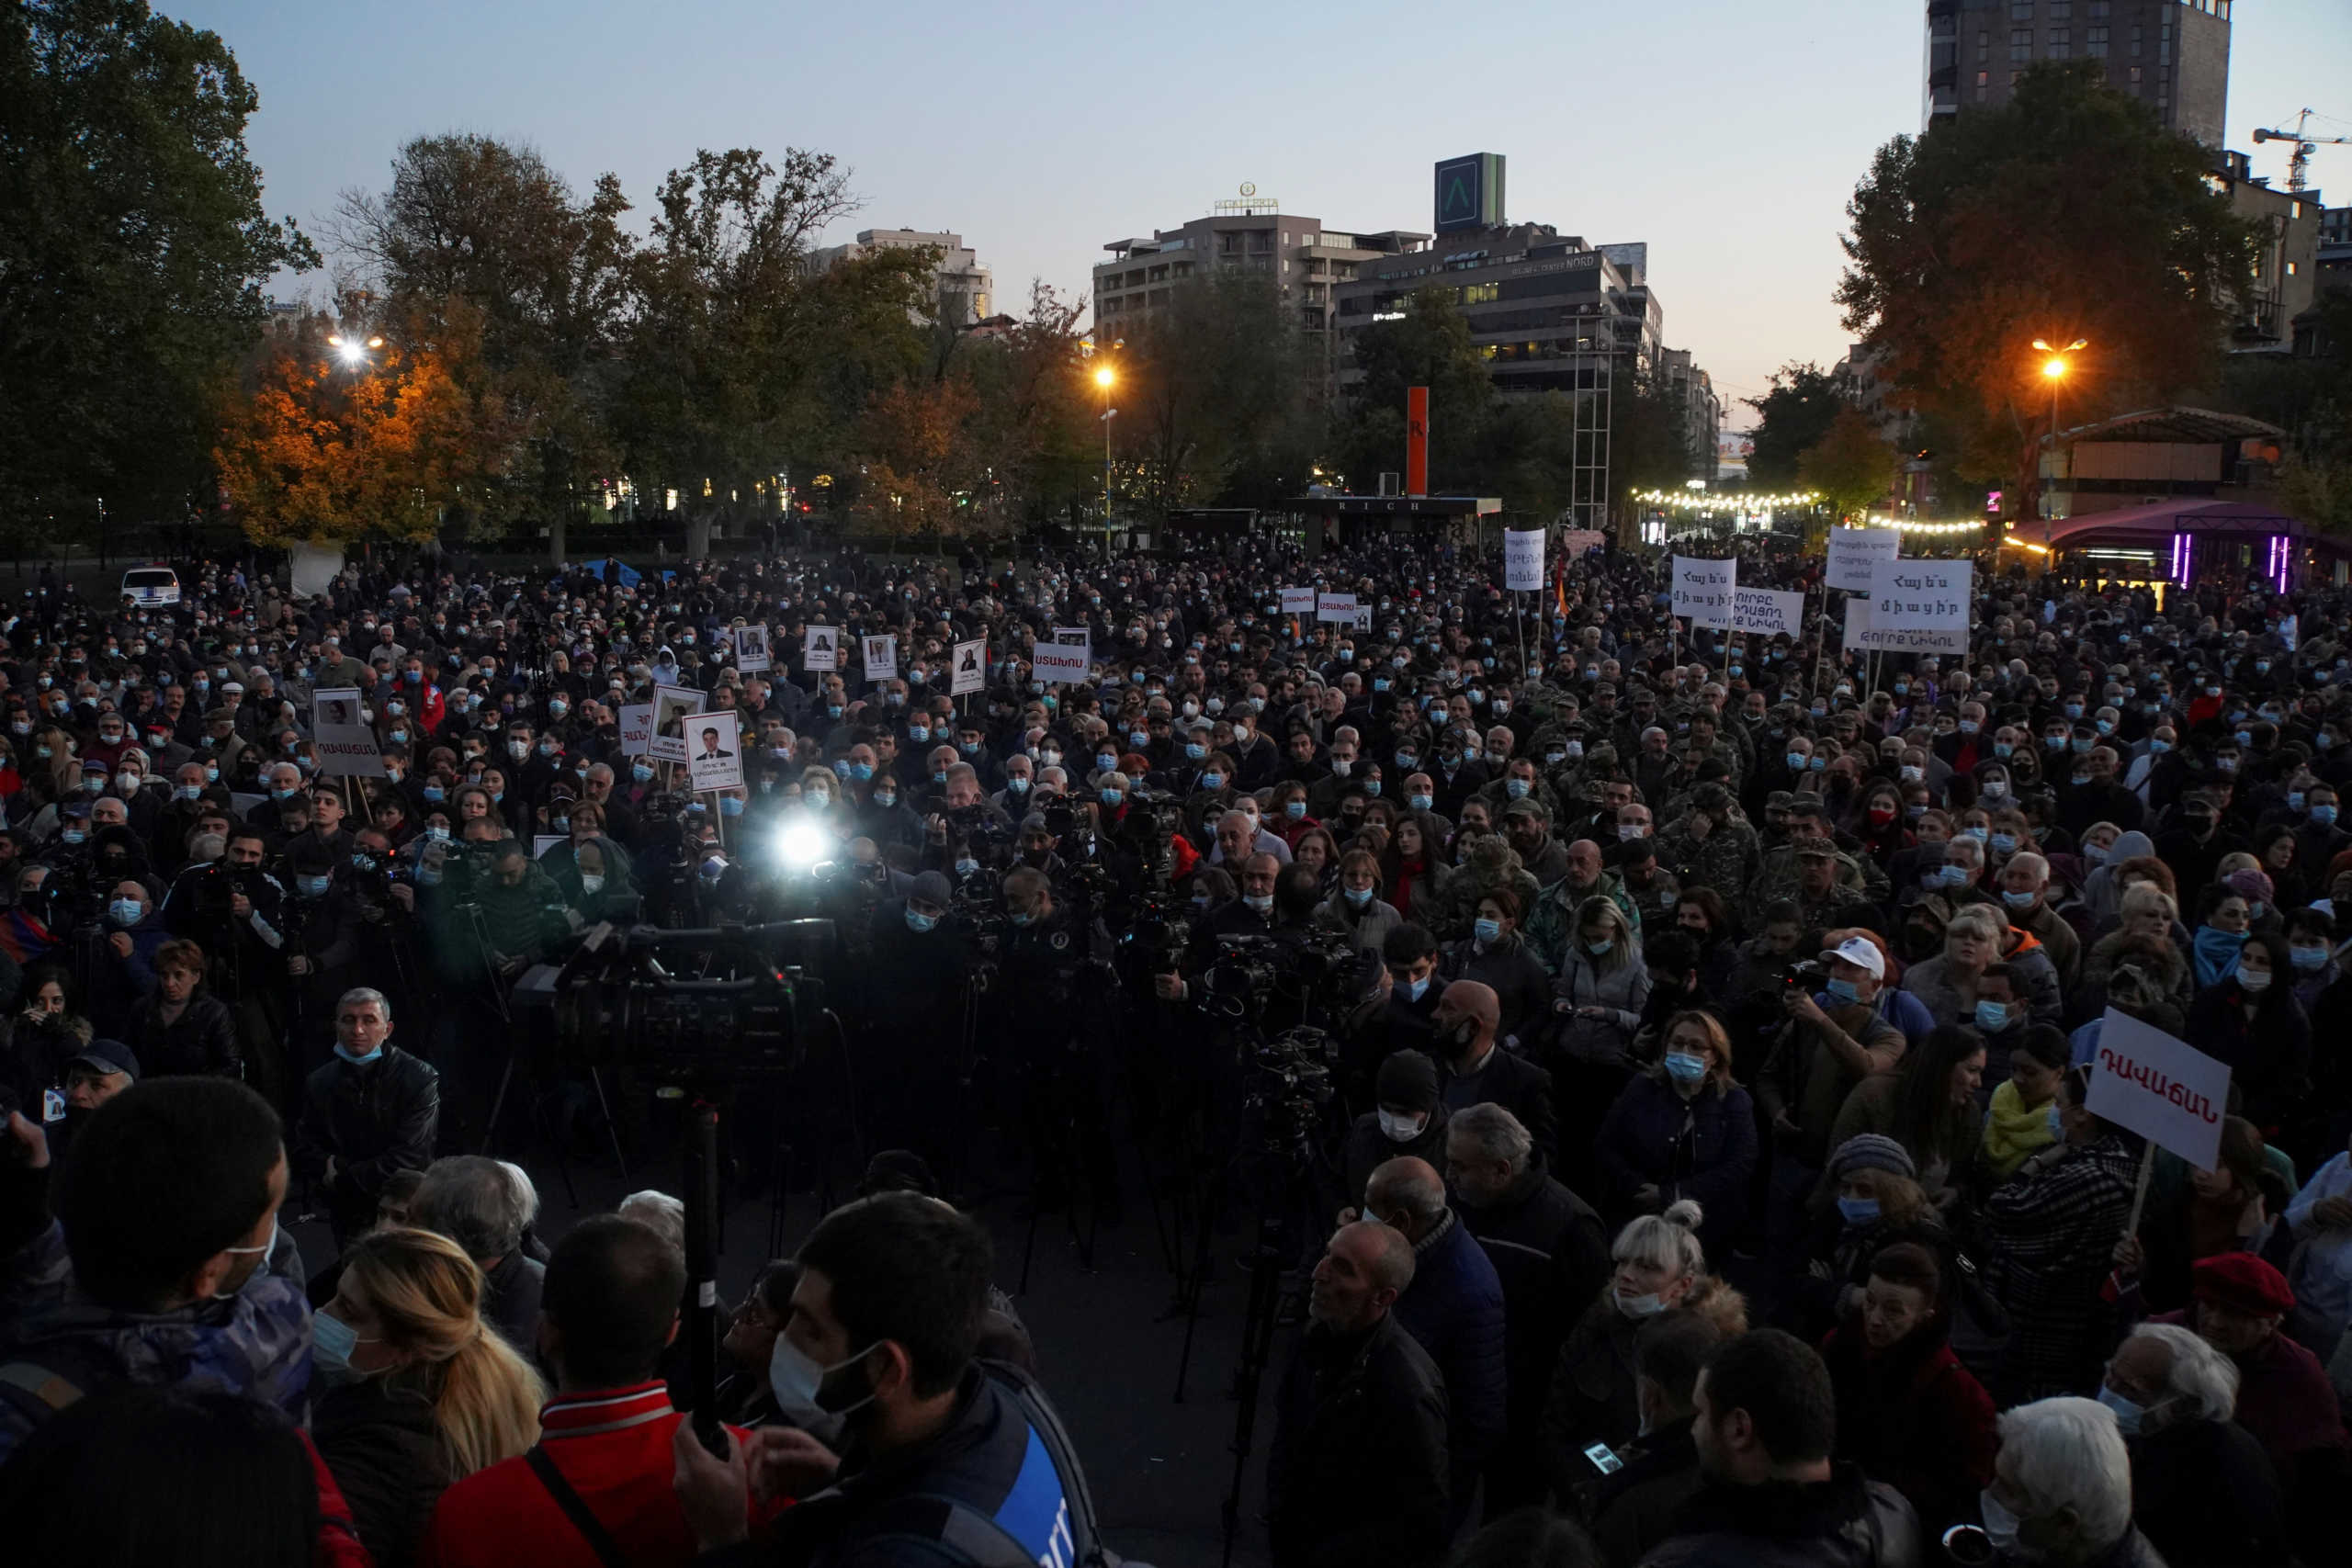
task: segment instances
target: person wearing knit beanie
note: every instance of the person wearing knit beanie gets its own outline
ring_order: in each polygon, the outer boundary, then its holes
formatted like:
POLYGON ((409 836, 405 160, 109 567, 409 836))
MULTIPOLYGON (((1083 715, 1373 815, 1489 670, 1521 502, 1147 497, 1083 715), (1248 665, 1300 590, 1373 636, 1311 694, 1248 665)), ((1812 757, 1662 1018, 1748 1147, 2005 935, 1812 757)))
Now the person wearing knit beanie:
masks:
POLYGON ((1912 1156, 1895 1139, 1878 1134, 1861 1134, 1844 1141, 1832 1154, 1829 1168, 1830 1179, 1837 1182, 1855 1171, 1866 1169, 1883 1170, 1916 1180, 1917 1168, 1912 1156))

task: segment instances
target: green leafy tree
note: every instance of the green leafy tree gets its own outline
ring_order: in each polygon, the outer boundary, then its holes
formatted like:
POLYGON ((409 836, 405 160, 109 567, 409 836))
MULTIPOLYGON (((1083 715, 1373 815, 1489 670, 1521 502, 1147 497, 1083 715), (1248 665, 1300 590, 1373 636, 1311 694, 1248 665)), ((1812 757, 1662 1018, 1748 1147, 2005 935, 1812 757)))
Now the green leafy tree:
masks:
POLYGON ((1922 137, 1900 136, 1882 148, 1849 202, 1849 269, 1838 293, 1848 327, 1872 344, 1900 395, 1923 412, 1941 417, 1958 438, 1957 467, 1972 478, 2002 481, 2023 514, 2032 515, 2039 442, 2049 427, 2049 392, 2030 342, 2088 340, 2064 388, 2070 419, 2161 401, 2213 379, 2232 295, 2248 280, 2256 232, 2204 183, 2210 155, 2191 140, 2166 130, 2143 101, 2103 84, 2100 61, 2042 63, 2025 71, 2007 106, 1941 120, 1922 137))
POLYGON ((1814 363, 1791 363, 1773 373, 1769 391, 1762 397, 1745 400, 1759 415, 1747 464, 1749 484, 1767 491, 1786 491, 1798 486, 1801 454, 1820 442, 1848 404, 1834 377, 1814 363))
POLYGON ((266 309, 261 286, 279 269, 316 266, 317 254, 293 223, 264 216, 260 177, 243 140, 258 98, 218 35, 155 16, 140 0, 25 0, 0 12, 0 506, 49 508, 104 493, 112 511, 182 512, 204 478, 212 440, 208 417, 243 354, 257 340, 266 309))
POLYGON ((1804 488, 1817 492, 1839 521, 1859 514, 1891 492, 1896 470, 1895 454, 1870 419, 1856 409, 1840 410, 1821 439, 1800 454, 1797 479, 1804 488))
POLYGON ((1156 515, 1172 507, 1219 502, 1262 503, 1304 489, 1317 444, 1306 344, 1270 276, 1223 269, 1174 288, 1169 306, 1129 334, 1116 362, 1114 460, 1124 479, 1124 502, 1156 515))
POLYGON ((1061 299, 1049 284, 1034 282, 1028 312, 1007 332, 963 344, 956 363, 972 384, 976 401, 971 431, 985 457, 978 505, 987 518, 982 532, 1001 532, 1019 524, 1072 517, 1077 505, 1094 502, 1101 479, 1099 408, 1080 350, 1078 324, 1083 304, 1061 299))

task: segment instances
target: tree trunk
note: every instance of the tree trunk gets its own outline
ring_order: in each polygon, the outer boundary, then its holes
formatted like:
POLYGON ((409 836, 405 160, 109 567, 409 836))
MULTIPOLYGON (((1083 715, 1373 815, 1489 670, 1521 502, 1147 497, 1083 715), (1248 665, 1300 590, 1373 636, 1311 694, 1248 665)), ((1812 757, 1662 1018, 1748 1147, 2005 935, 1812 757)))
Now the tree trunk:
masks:
POLYGON ((567 536, 568 519, 560 512, 552 519, 549 530, 549 563, 560 567, 567 558, 567 536))
POLYGON ((686 550, 688 560, 699 562, 707 558, 710 552, 712 521, 707 513, 689 516, 686 550))

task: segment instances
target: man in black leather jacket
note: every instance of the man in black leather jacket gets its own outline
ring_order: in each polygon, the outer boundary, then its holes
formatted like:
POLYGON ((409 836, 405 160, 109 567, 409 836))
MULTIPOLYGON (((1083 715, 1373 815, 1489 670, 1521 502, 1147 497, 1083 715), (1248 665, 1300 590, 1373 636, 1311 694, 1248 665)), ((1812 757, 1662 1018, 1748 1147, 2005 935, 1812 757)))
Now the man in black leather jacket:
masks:
POLYGON ((294 1141, 294 1164, 298 1173, 322 1186, 338 1247, 374 1223, 384 1181, 397 1168, 423 1169, 432 1158, 439 1114, 438 1074, 431 1065, 388 1043, 392 1026, 388 1001, 375 990, 360 988, 345 993, 336 1006, 334 1057, 308 1076, 294 1141))

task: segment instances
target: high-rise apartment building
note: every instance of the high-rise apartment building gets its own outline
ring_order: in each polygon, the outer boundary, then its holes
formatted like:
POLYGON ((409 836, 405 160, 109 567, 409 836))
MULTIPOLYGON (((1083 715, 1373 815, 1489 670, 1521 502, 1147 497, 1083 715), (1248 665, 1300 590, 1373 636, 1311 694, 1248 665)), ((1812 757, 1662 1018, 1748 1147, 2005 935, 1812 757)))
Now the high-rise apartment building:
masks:
POLYGON ((992 310, 992 276, 956 232, 892 230, 860 231, 853 243, 822 248, 810 253, 808 265, 811 273, 821 273, 844 261, 855 259, 876 250, 929 248, 941 252, 936 269, 940 321, 947 326, 969 328, 989 316, 992 310))
POLYGON ((2032 62, 2085 58, 2101 62, 2109 83, 2148 102, 2165 124, 2217 151, 2223 141, 2233 0, 1927 0, 1924 124, 1975 107, 2006 104, 2017 77, 2032 62))
POLYGON ((1245 185, 1240 197, 1214 203, 1212 213, 1169 230, 1106 243, 1111 259, 1093 265, 1094 337, 1102 344, 1119 338, 1169 306, 1174 288, 1218 271, 1261 275, 1272 284, 1282 303, 1306 333, 1329 379, 1334 287, 1353 278, 1360 265, 1410 251, 1427 243, 1429 235, 1398 231, 1370 232, 1329 231, 1317 218, 1279 212, 1278 203, 1245 185))

